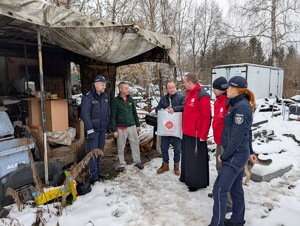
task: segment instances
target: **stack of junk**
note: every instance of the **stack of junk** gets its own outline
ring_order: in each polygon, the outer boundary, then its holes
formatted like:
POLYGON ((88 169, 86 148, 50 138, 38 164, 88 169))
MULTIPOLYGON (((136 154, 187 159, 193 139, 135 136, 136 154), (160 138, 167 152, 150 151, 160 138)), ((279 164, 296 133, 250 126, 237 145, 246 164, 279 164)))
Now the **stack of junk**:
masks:
MULTIPOLYGON (((32 199, 31 195, 34 189, 33 173, 30 164, 29 152, 33 153, 36 147, 34 139, 30 138, 14 138, 14 128, 6 112, 0 110, 0 210, 3 207, 13 203, 13 199, 9 196, 5 195, 7 188, 9 187, 13 189, 17 192, 22 203, 32 199)), ((56 180, 55 176, 60 174, 62 168, 60 163, 57 161, 49 161, 48 165, 49 171, 49 181, 54 181, 56 180)), ((42 161, 36 161, 34 163, 37 169, 38 174, 42 181, 44 179, 45 171, 44 162, 42 161)))

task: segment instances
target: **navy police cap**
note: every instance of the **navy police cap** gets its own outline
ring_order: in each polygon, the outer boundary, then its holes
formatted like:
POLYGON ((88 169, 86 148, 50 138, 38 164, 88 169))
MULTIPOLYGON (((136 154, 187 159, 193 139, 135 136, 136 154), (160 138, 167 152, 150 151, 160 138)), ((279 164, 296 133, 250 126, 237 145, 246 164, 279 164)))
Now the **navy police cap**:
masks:
POLYGON ((95 78, 94 82, 110 82, 107 80, 106 79, 103 75, 97 75, 95 78))
POLYGON ((227 84, 222 84, 221 87, 224 88, 229 88, 227 87, 232 86, 238 88, 247 88, 248 86, 247 82, 245 78, 241 76, 235 76, 231 78, 230 79, 227 84))

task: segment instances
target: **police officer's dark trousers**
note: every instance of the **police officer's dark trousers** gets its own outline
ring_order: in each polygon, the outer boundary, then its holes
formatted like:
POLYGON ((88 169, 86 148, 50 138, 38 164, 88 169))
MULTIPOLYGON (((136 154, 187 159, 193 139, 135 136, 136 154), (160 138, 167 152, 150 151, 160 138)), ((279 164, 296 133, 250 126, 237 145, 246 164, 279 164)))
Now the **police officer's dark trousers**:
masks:
POLYGON ((213 191, 214 204, 213 209, 213 215, 210 226, 223 226, 225 218, 227 205, 227 193, 230 192, 232 199, 232 211, 231 222, 237 225, 244 225, 245 206, 244 197, 244 193, 242 185, 242 181, 244 173, 244 168, 234 168, 231 166, 226 164, 222 164, 222 167, 214 184, 213 191))
MULTIPOLYGON (((102 129, 101 131, 97 131, 93 139, 87 139, 87 148, 88 152, 92 151, 93 149, 98 148, 102 150, 104 150, 106 129, 102 129)), ((94 180, 98 180, 98 176, 100 173, 99 168, 100 170, 100 156, 99 156, 96 158, 92 157, 89 162, 90 179, 94 180)))

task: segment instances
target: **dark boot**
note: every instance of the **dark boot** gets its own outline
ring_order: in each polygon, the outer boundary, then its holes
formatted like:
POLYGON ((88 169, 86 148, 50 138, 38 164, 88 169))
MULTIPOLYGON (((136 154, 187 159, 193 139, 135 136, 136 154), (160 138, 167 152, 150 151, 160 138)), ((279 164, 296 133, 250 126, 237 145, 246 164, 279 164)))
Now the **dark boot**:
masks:
POLYGON ((233 223, 229 220, 231 219, 225 219, 224 224, 226 226, 244 226, 245 222, 245 221, 242 223, 233 223))
POLYGON ((157 170, 157 173, 160 174, 164 173, 165 171, 169 171, 169 163, 165 163, 163 162, 161 167, 157 170))

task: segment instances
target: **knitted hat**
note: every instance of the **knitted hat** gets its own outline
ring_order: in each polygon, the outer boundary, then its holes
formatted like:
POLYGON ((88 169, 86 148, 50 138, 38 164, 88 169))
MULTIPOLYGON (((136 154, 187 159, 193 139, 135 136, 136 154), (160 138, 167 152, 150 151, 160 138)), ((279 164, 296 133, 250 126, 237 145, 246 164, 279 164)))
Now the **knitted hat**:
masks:
POLYGON ((227 84, 227 82, 226 78, 221 76, 221 77, 218 78, 213 81, 213 88, 216 89, 223 91, 226 91, 227 88, 222 88, 221 85, 227 84))

